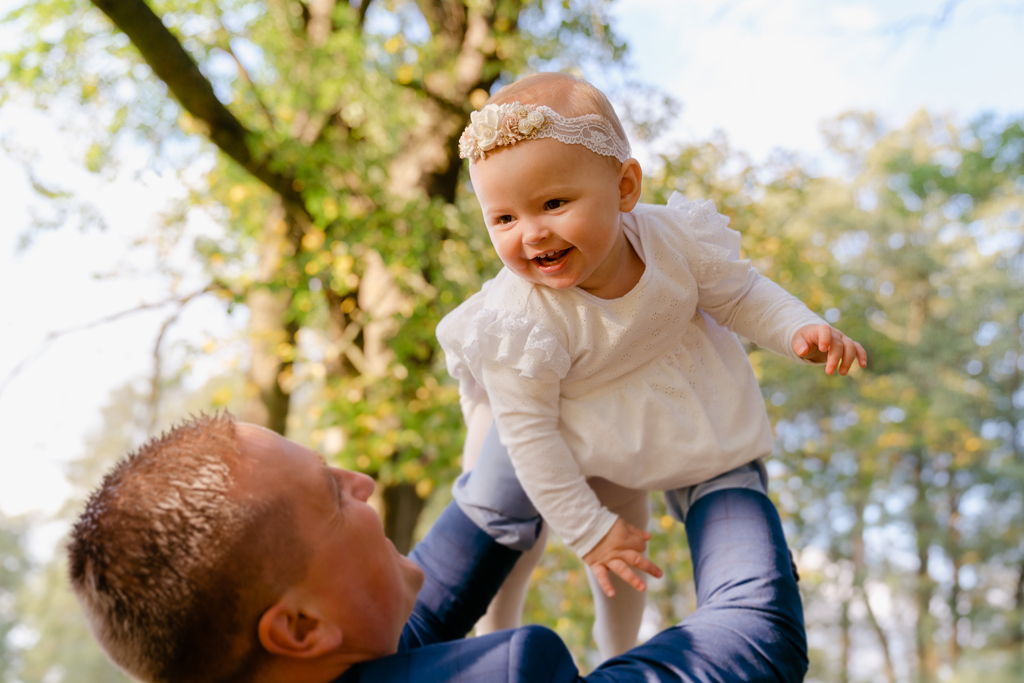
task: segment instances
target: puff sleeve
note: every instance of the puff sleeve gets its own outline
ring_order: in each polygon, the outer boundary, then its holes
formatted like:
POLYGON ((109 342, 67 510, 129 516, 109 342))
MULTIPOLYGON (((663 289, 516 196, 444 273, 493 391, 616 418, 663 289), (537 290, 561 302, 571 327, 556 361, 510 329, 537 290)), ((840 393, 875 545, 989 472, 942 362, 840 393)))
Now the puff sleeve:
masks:
POLYGON ((486 401, 490 406, 502 442, 507 449, 521 484, 540 514, 575 552, 583 556, 608 532, 617 517, 600 504, 560 432, 560 386, 571 366, 571 359, 564 340, 556 330, 523 314, 489 307, 482 291, 447 316, 438 327, 438 338, 445 351, 449 372, 459 383, 464 413, 477 401, 486 401))
POLYGON ((748 261, 739 257, 740 234, 728 227, 729 219, 716 211, 713 201, 688 201, 676 192, 668 200, 668 207, 676 212, 683 230, 692 241, 689 250, 694 274, 698 284, 698 306, 722 325, 762 346, 786 357, 803 360, 792 351, 792 341, 798 329, 809 324, 825 324, 823 320, 780 286, 757 272, 748 261))

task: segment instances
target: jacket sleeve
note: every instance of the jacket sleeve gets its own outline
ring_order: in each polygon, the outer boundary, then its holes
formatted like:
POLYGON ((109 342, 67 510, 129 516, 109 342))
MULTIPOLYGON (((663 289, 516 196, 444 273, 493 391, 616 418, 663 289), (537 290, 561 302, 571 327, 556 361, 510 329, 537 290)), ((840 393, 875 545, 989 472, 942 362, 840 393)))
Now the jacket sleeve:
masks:
POLYGON ((658 634, 646 643, 604 663, 585 679, 591 683, 608 683, 624 681, 802 681, 808 665, 802 608, 795 574, 776 510, 764 494, 746 489, 730 489, 712 492, 696 502, 687 515, 686 528, 693 558, 698 608, 681 623, 658 634))
POLYGON ((486 610, 492 598, 521 554, 496 542, 469 519, 455 503, 450 503, 427 535, 412 551, 410 558, 424 570, 424 581, 413 610, 399 641, 399 651, 464 637, 486 610))
POLYGON ((436 644, 399 652, 393 655, 354 665, 336 683, 572 683, 580 680, 571 655, 559 637, 551 630, 538 626, 528 626, 468 639, 436 644))

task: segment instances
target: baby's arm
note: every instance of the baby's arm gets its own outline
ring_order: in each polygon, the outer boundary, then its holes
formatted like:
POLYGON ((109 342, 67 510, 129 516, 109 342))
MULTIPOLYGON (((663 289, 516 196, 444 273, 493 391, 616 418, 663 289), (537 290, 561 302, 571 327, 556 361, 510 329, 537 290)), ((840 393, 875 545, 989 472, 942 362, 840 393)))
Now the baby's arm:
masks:
POLYGON ((829 325, 799 300, 776 283, 760 274, 747 261, 731 258, 719 261, 718 267, 707 269, 716 276, 699 280, 699 306, 721 324, 760 345, 783 355, 791 355, 815 363, 825 363, 825 371, 829 374, 837 371, 844 376, 855 361, 862 367, 866 367, 867 357, 863 346, 829 325))
POLYGON ((464 407, 463 412, 466 425, 466 435, 463 448, 462 463, 463 472, 473 469, 481 451, 482 446, 493 422, 493 417, 490 410, 490 406, 485 402, 480 402, 471 405, 468 409, 464 407))
POLYGON ((643 531, 618 518, 610 530, 592 550, 584 555, 583 559, 591 569, 599 585, 608 597, 614 597, 615 591, 608 575, 609 571, 613 572, 638 591, 644 591, 647 585, 630 567, 635 567, 655 577, 661 578, 662 570, 643 554, 650 536, 649 532, 643 531))
POLYGON ((800 327, 793 338, 792 349, 800 357, 814 363, 825 363, 825 373, 830 374, 837 370, 840 375, 846 375, 855 360, 863 369, 867 364, 867 354, 862 345, 828 324, 813 324, 800 327))

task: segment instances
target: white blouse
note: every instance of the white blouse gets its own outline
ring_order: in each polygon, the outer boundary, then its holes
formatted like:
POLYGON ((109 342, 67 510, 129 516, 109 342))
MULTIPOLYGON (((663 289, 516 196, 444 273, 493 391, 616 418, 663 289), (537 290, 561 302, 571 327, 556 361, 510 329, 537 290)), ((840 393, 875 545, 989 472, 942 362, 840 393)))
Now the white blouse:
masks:
POLYGON ((479 402, 488 403, 524 490, 553 529, 582 557, 607 533, 617 517, 599 503, 585 478, 598 476, 625 487, 643 490, 665 490, 696 484, 771 452, 772 435, 761 393, 743 346, 730 329, 764 347, 798 360, 790 344, 799 327, 824 322, 800 302, 739 258, 739 235, 709 201, 692 202, 674 193, 665 207, 642 204, 620 218, 627 236, 646 268, 635 288, 618 299, 600 299, 578 288, 557 290, 530 283, 505 269, 442 320, 436 331, 451 375, 458 380, 463 411, 468 416, 479 402))

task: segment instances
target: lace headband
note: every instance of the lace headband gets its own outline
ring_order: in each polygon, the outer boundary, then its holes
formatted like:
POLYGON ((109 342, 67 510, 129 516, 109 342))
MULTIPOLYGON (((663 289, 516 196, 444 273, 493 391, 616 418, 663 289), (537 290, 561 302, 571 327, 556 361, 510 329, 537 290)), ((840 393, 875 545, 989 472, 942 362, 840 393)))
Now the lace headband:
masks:
POLYGON ((544 138, 551 138, 566 144, 582 145, 596 154, 613 157, 622 163, 630 157, 629 143, 621 137, 603 116, 594 113, 568 118, 545 105, 512 103, 490 104, 470 114, 470 123, 462 133, 459 143, 460 157, 476 161, 485 158, 487 152, 496 147, 511 145, 524 140, 544 138))

